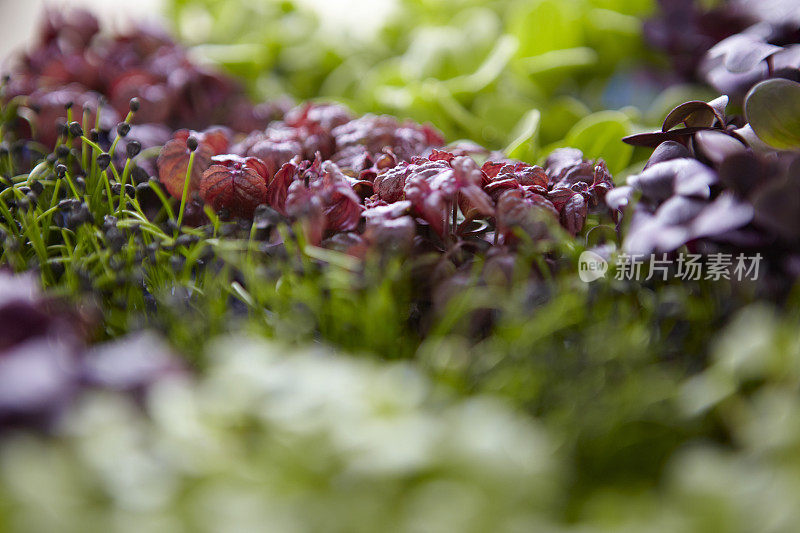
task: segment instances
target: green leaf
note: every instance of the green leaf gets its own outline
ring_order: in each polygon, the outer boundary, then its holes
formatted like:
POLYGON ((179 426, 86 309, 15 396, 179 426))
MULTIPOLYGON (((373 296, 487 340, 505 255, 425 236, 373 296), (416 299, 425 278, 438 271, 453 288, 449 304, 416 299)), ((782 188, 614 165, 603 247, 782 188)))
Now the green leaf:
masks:
POLYGON ((758 137, 772 147, 783 150, 800 149, 800 83, 784 79, 772 79, 761 82, 751 89, 746 98, 745 105, 745 112, 747 120, 758 137))
POLYGON ((520 62, 528 73, 532 75, 540 75, 547 72, 579 68, 593 65, 597 62, 598 58, 597 52, 590 48, 586 47, 573 48, 554 50, 521 59, 520 62))
POLYGON ((518 38, 520 43, 519 55, 523 57, 539 55, 554 50, 579 47, 584 44, 583 28, 580 23, 581 3, 570 0, 542 0, 532 2, 528 0, 517 0, 509 10, 507 21, 510 32, 518 38))
POLYGON ((533 148, 536 140, 536 135, 539 127, 541 116, 540 110, 532 109, 524 115, 512 133, 511 142, 504 151, 510 158, 521 158, 533 148))
POLYGON ((548 101, 549 106, 542 110, 543 114, 543 118, 540 126, 539 135, 540 141, 544 144, 549 144, 557 141, 565 137, 569 131, 577 122, 591 113, 588 107, 581 101, 573 97, 567 96, 562 96, 548 101))
POLYGON ((470 74, 456 77, 445 82, 453 93, 468 92, 468 93, 480 91, 498 78, 514 55, 517 49, 518 45, 517 39, 510 35, 503 35, 498 41, 495 47, 479 68, 474 72, 470 74))
POLYGON ((580 149, 586 158, 596 159, 601 158, 605 160, 611 172, 616 173, 620 172, 628 166, 632 155, 633 147, 627 145, 620 140, 631 132, 631 122, 627 115, 618 111, 602 111, 588 116, 577 123, 570 131, 565 139, 565 145, 580 149))

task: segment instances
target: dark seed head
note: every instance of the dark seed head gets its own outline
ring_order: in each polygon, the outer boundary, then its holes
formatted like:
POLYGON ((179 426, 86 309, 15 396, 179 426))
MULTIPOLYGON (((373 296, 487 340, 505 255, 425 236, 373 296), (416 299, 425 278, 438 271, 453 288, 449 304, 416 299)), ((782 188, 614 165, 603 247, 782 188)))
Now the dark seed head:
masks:
POLYGON ((134 183, 139 184, 143 183, 147 181, 149 177, 146 171, 140 167, 136 165, 131 172, 131 176, 134 183))
POLYGON ((126 147, 126 152, 128 159, 132 159, 141 152, 141 144, 137 141, 134 140, 129 142, 126 147))
POLYGON ((113 194, 117 196, 121 194, 122 190, 122 185, 119 183, 113 183, 111 186, 112 195, 113 194))
POLYGON ((66 166, 62 164, 58 164, 57 166, 56 164, 55 171, 56 175, 59 179, 63 178, 66 174, 67 170, 66 166))
POLYGON ((83 130, 81 125, 77 122, 74 121, 69 124, 69 133, 74 137, 79 137, 83 135, 83 130))
MULTIPOLYGON (((123 269, 125 265, 123 260, 117 257, 111 257, 109 260, 109 266, 113 271, 118 272, 123 269)), ((124 276, 118 274, 116 278, 116 283, 118 287, 122 287, 125 282, 124 276)), ((113 251, 119 251, 118 249, 113 251)))
POLYGON ((110 215, 104 215, 102 227, 106 232, 112 228, 116 227, 118 221, 117 217, 110 215))
POLYGON ((129 103, 129 107, 130 111, 134 113, 138 111, 140 107, 140 102, 138 98, 135 97, 131 99, 129 103))
POLYGON ((123 233, 117 228, 110 228, 106 233, 106 238, 110 248, 115 252, 119 252, 123 247, 127 241, 123 233))
POLYGON ((70 110, 74 105, 74 102, 72 101, 68 101, 64 106, 66 110, 70 110))
POLYGON ((100 132, 96 129, 94 128, 90 130, 89 135, 89 139, 93 142, 97 143, 99 139, 100 135, 100 132))
POLYGON ((130 131, 131 127, 129 123, 123 122, 122 122, 117 125, 117 132, 120 137, 126 137, 130 131))
POLYGON ((198 142, 197 138, 193 136, 189 136, 186 142, 188 149, 192 152, 196 150, 198 146, 198 142))
POLYGON ((48 263, 52 273, 56 278, 60 278, 63 274, 65 270, 63 263, 59 262, 48 263))
POLYGON ((280 220, 280 216, 278 212, 265 204, 261 204, 255 209, 254 214, 253 223, 256 227, 261 229, 276 225, 280 220))
POLYGON ((135 195, 136 189, 135 188, 132 184, 128 183, 129 184, 125 184, 125 191, 126 195, 132 198, 136 196, 135 195))
POLYGON ((98 167, 101 171, 107 169, 110 164, 111 160, 111 156, 107 153, 102 153, 97 156, 97 163, 98 167))
POLYGON ((78 205, 79 201, 75 199, 70 198, 59 201, 58 206, 59 209, 68 211, 72 209, 78 205))
POLYGON ((44 187, 41 182, 37 181, 33 181, 30 185, 32 191, 34 192, 38 195, 42 193, 44 189, 44 187))
POLYGON ((200 261, 201 261, 207 264, 209 262, 214 258, 214 253, 213 249, 209 246, 205 246, 207 247, 204 247, 202 252, 200 256, 200 261))
POLYGON ((76 275, 78 279, 80 286, 83 291, 88 291, 92 289, 93 285, 92 281, 92 277, 85 269, 81 268, 76 271, 76 275))
POLYGON ((188 234, 182 234, 175 241, 177 246, 188 246, 195 242, 196 238, 194 235, 188 234))
MULTIPOLYGON (((128 281, 131 285, 138 287, 143 287, 145 280, 145 276, 144 271, 140 268, 136 268, 130 273, 128 281)), ((142 259, 143 253, 137 249, 134 259, 136 259, 136 263, 140 263, 142 259)))
POLYGON ((48 164, 53 165, 57 162, 57 157, 55 153, 51 153, 46 156, 46 160, 48 164))
POLYGON ((94 217, 89 210, 87 205, 85 203, 81 203, 74 216, 76 222, 79 224, 92 222, 94 217))
POLYGON ((180 255, 173 255, 170 259, 170 265, 174 271, 178 271, 182 269, 184 265, 185 261, 184 257, 180 255))
POLYGON ((67 126, 64 122, 58 122, 56 126, 56 130, 57 136, 61 137, 65 137, 68 131, 67 126))
POLYGON ((137 193, 141 195, 151 190, 150 186, 148 182, 144 182, 142 183, 138 183, 135 187, 136 194, 137 193))
POLYGON ((66 158, 67 158, 70 153, 70 148, 66 145, 62 145, 57 146, 55 153, 57 158, 62 160, 66 158))

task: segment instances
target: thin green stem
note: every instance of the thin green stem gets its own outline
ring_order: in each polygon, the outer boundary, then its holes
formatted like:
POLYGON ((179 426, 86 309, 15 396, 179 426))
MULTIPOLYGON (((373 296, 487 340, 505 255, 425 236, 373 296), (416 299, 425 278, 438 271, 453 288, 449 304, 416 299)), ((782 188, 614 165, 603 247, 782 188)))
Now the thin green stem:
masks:
POLYGON ((181 202, 177 222, 176 236, 181 227, 189 192, 189 188, 195 153, 193 150, 190 155, 181 198, 181 202))

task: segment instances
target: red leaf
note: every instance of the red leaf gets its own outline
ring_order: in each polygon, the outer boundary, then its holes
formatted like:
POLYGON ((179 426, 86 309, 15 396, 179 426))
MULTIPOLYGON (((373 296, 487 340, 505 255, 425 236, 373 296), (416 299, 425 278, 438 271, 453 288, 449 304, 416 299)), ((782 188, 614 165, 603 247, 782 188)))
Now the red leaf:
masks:
POLYGON ((482 168, 489 181, 513 178, 521 185, 539 185, 547 188, 549 182, 547 174, 543 168, 525 163, 513 163, 495 162, 487 161, 482 168))
POLYGON ((307 103, 291 110, 286 114, 285 121, 288 126, 296 128, 301 127, 305 127, 311 125, 318 126, 327 131, 331 131, 334 128, 348 122, 353 118, 348 109, 338 104, 323 104, 307 103))
POLYGON ((479 186, 475 185, 464 187, 459 190, 459 207, 466 218, 471 219, 476 218, 480 215, 490 217, 495 215, 494 203, 489 195, 482 190, 479 186))
POLYGON ((294 160, 284 164, 274 176, 267 187, 267 195, 266 200, 268 205, 280 213, 286 216, 286 201, 289 187, 297 176, 299 159, 294 160))
POLYGON ((506 166, 505 163, 499 162, 486 161, 482 167, 483 172, 490 178, 495 178, 503 167, 506 166))
POLYGON ((383 247, 392 247, 407 248, 411 246, 416 230, 416 225, 412 217, 407 215, 411 206, 411 201, 401 201, 390 205, 373 207, 364 211, 363 216, 366 220, 366 230, 365 235, 369 241, 383 247))
POLYGON ((380 199, 386 202, 390 203, 402 200, 404 195, 405 180, 409 170, 409 165, 401 164, 380 175, 376 176, 373 182, 373 186, 380 199))
POLYGON ((258 205, 266 202, 267 192, 267 168, 259 159, 251 157, 245 158, 233 155, 212 157, 212 164, 203 174, 200 184, 200 194, 204 201, 209 204, 217 211, 223 208, 227 209, 233 215, 247 218, 251 218, 255 209, 258 205))
POLYGON ((189 185, 189 192, 197 190, 204 172, 212 163, 211 158, 226 151, 228 147, 228 132, 220 127, 202 132, 196 132, 183 129, 175 132, 172 139, 166 143, 160 152, 157 162, 160 181, 164 184, 168 192, 175 198, 181 198, 191 153, 185 143, 191 134, 198 140, 198 146, 195 153, 189 185))
POLYGON ((254 142, 251 148, 247 151, 246 155, 259 158, 263 161, 267 168, 269 177, 274 176, 277 171, 286 163, 290 161, 295 157, 302 154, 303 149, 301 144, 295 140, 291 139, 275 139, 268 136, 264 136, 254 142))
POLYGON ((568 201, 576 192, 570 188, 563 187, 559 187, 552 190, 548 193, 548 198, 559 212, 563 209, 565 205, 568 201))
POLYGON ((286 213, 293 218, 301 220, 307 238, 311 244, 318 244, 326 233, 354 230, 358 225, 363 209, 359 196, 354 191, 346 177, 334 163, 327 161, 321 163, 317 159, 312 167, 305 171, 302 179, 295 180, 289 187, 286 200, 286 213))
POLYGON ((514 177, 518 180, 520 184, 524 186, 533 185, 540 186, 546 189, 548 187, 549 181, 547 174, 543 168, 539 166, 532 166, 522 164, 524 165, 517 165, 513 173, 514 177))
POLYGON ((416 213, 428 222, 434 231, 441 236, 444 236, 445 220, 449 215, 449 202, 439 190, 432 188, 429 181, 417 177, 407 181, 404 188, 405 196, 412 204, 416 213))
POLYGON ((542 225, 541 214, 546 213, 550 216, 557 217, 558 213, 552 203, 547 199, 541 196, 524 190, 520 188, 506 191, 499 197, 496 209, 497 231, 504 236, 504 240, 508 242, 513 237, 513 227, 520 227, 531 236, 540 236, 546 234, 546 228, 542 225))
POLYGON ((410 121, 400 122, 395 118, 384 115, 366 115, 334 128, 333 133, 337 150, 341 151, 356 146, 362 146, 371 154, 377 154, 388 147, 400 160, 409 161, 412 157, 426 154, 433 148, 441 146, 443 142, 441 136, 429 126, 421 126, 410 121))
POLYGON ((509 190, 520 189, 519 183, 514 178, 507 178, 505 179, 499 179, 491 182, 485 186, 485 192, 496 202, 503 193, 509 190))
POLYGON ((582 194, 576 193, 566 202, 561 213, 561 220, 562 224, 573 236, 580 232, 584 225, 586 219, 588 208, 587 203, 582 194))
POLYGON ((321 197, 326 220, 326 231, 353 231, 357 226, 363 210, 359 196, 355 193, 349 182, 336 165, 326 160, 322 165, 322 177, 310 185, 321 197))
POLYGON ((444 151, 440 151, 433 148, 431 155, 427 157, 431 161, 443 160, 449 163, 456 157, 452 153, 444 151))
POLYGON ((306 240, 311 244, 316 246, 320 244, 324 235, 325 225, 325 219, 324 208, 320 199, 315 193, 305 186, 303 181, 298 180, 293 182, 289 188, 286 200, 286 214, 297 220, 300 220, 306 240))

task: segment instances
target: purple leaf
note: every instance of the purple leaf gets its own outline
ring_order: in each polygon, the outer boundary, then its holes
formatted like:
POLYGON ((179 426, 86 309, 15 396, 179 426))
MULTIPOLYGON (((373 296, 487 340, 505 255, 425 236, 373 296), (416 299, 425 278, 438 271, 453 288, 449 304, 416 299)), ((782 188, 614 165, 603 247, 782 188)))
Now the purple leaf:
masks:
POLYGON ((95 347, 86 353, 84 361, 84 375, 90 384, 121 391, 132 391, 139 390, 165 377, 183 373, 183 367, 178 358, 162 340, 151 333, 144 332, 130 335, 95 347))
POLYGON ((673 141, 664 141, 656 147, 644 168, 646 169, 658 163, 675 159, 691 157, 691 154, 687 148, 683 144, 673 141))
POLYGON ((765 42, 761 37, 745 33, 730 36, 719 43, 709 50, 708 55, 709 59, 722 58, 726 69, 733 73, 744 73, 753 69, 768 57, 783 49, 765 42))
POLYGON ((628 206, 629 203, 632 196, 633 188, 634 187, 626 185, 610 190, 605 197, 605 201, 609 208, 613 210, 621 210, 628 206))
POLYGON ((753 206, 736 199, 732 194, 723 193, 704 208, 691 224, 690 231, 693 238, 716 236, 741 227, 749 223, 753 217, 753 206))
POLYGON ((701 101, 692 101, 681 104, 673 109, 665 118, 662 125, 662 132, 667 132, 679 124, 684 123, 686 127, 711 127, 716 121, 724 125, 724 110, 727 104, 728 100, 726 96, 722 96, 721 98, 709 103, 701 101))
POLYGON ((700 153, 717 166, 726 158, 734 154, 747 150, 747 146, 733 136, 721 131, 714 130, 700 131, 694 136, 692 140, 695 151, 700 153))

